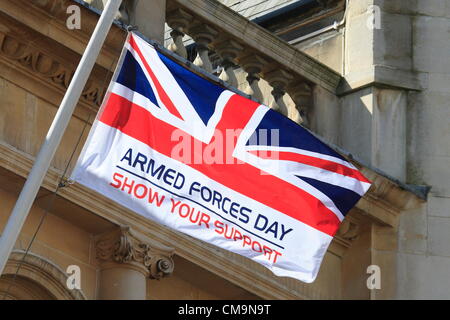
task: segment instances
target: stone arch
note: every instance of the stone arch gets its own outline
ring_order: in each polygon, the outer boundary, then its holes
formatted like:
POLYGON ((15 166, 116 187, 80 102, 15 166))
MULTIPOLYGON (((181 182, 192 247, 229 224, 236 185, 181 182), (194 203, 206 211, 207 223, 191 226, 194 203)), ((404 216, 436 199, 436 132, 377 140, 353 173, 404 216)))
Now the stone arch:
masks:
POLYGON ((62 300, 86 300, 85 296, 81 290, 69 290, 66 285, 68 276, 61 268, 49 260, 45 258, 30 252, 24 257, 25 252, 21 250, 14 250, 11 254, 4 271, 0 279, 0 299, 24 299, 31 300, 35 299, 62 300), (13 281, 14 275, 20 262, 21 266, 15 280, 13 281))

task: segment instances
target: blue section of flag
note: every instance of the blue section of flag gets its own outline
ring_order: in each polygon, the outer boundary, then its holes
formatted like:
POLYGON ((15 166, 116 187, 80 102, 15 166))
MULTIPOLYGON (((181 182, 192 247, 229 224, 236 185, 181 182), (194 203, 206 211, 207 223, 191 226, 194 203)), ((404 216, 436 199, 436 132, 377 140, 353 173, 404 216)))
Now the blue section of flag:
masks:
POLYGON ((342 188, 338 186, 321 181, 312 178, 300 176, 296 176, 300 179, 304 181, 312 186, 317 189, 331 199, 335 205, 345 217, 348 211, 354 207, 361 197, 360 195, 348 189, 342 188))
POLYGON ((141 67, 130 52, 128 50, 124 58, 123 63, 117 78, 116 82, 148 98, 154 104, 159 107, 157 100, 153 92, 152 88, 145 75, 141 67))
POLYGON ((160 58, 170 71, 180 87, 189 99, 192 105, 197 112, 199 116, 206 125, 214 112, 215 111, 216 103, 220 95, 225 89, 222 88, 201 77, 185 68, 158 52, 160 58))
POLYGON ((264 117, 258 126, 256 132, 257 132, 261 129, 268 131, 268 137, 267 141, 251 139, 247 142, 247 145, 254 145, 273 146, 277 145, 276 141, 272 141, 270 132, 275 129, 279 130, 278 138, 280 147, 288 147, 301 149, 331 156, 344 160, 344 158, 312 135, 306 130, 290 119, 275 111, 269 110, 264 117))

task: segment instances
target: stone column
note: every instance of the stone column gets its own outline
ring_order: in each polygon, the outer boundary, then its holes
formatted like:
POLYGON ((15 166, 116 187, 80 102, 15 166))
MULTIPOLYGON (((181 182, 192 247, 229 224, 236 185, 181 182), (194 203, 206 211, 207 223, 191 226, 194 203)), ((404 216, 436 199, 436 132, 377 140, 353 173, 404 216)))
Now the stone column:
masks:
POLYGON ((286 90, 295 104, 295 108, 296 114, 292 119, 297 122, 302 124, 307 127, 310 127, 310 119, 312 108, 313 101, 312 92, 311 86, 304 82, 293 82, 292 84, 288 85, 286 90))
POLYGON ((250 95, 255 99, 261 103, 264 103, 264 98, 259 85, 260 75, 265 65, 269 63, 264 59, 253 52, 239 58, 239 64, 244 70, 248 74, 246 79, 248 83, 248 87, 243 91, 250 95))
POLYGON ((236 76, 234 72, 234 65, 235 67, 234 61, 238 55, 238 53, 242 51, 243 47, 237 42, 233 40, 228 39, 214 46, 215 51, 219 54, 222 59, 222 63, 221 64, 223 68, 222 72, 219 77, 221 79, 227 82, 232 86, 236 88, 238 87, 238 82, 236 76))
POLYGON ((264 74, 264 78, 269 84, 273 88, 272 93, 274 100, 271 106, 271 108, 277 111, 286 116, 288 116, 289 112, 288 108, 284 102, 283 97, 286 92, 286 87, 293 78, 293 76, 288 72, 282 69, 276 69, 271 71, 264 74))
POLYGON ((176 53, 186 59, 187 59, 187 51, 185 47, 183 42, 183 38, 185 34, 187 29, 193 18, 194 17, 182 9, 178 8, 167 13, 167 23, 172 29, 170 34, 174 42, 169 45, 168 49, 176 53))
POLYGON ((158 279, 171 274, 174 268, 174 264, 172 259, 173 249, 161 245, 141 238, 132 233, 129 227, 121 227, 100 235, 96 239, 95 243, 96 257, 100 263, 98 299, 103 300, 142 300, 146 299, 147 287, 147 278, 158 279))
POLYGON ((193 39, 195 41, 198 54, 196 58, 193 63, 197 66, 202 68, 207 71, 211 73, 213 72, 211 62, 209 58, 209 46, 212 41, 217 37, 218 31, 207 25, 203 23, 197 22, 191 27, 189 27, 189 34, 193 39))

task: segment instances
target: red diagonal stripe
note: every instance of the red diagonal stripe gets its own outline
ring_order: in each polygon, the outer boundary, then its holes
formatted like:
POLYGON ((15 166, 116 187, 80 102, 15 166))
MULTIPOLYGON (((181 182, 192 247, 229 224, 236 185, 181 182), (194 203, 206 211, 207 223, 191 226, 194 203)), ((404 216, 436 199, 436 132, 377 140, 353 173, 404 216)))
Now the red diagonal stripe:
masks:
POLYGON ((129 42, 132 47, 139 56, 143 64, 150 76, 155 86, 159 96, 163 104, 165 105, 169 112, 179 118, 184 120, 165 91, 147 62, 141 51, 139 47, 135 41, 133 35, 130 35, 129 42))
POLYGON ((266 151, 253 150, 248 152, 257 156, 261 158, 268 159, 286 160, 301 163, 319 168, 353 178, 363 182, 370 183, 370 181, 362 175, 359 171, 335 162, 318 158, 312 156, 304 155, 299 154, 290 152, 266 151))

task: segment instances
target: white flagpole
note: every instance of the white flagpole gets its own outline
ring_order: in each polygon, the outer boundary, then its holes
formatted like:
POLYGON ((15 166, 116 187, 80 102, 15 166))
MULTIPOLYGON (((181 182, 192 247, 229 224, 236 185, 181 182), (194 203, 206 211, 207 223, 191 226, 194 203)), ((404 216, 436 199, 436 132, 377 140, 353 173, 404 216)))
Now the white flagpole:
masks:
POLYGON ((53 157, 70 120, 74 110, 93 67, 116 14, 119 9, 122 0, 109 0, 103 11, 71 81, 49 130, 37 156, 33 166, 0 238, 0 274, 2 274, 7 261, 21 230, 53 157))

